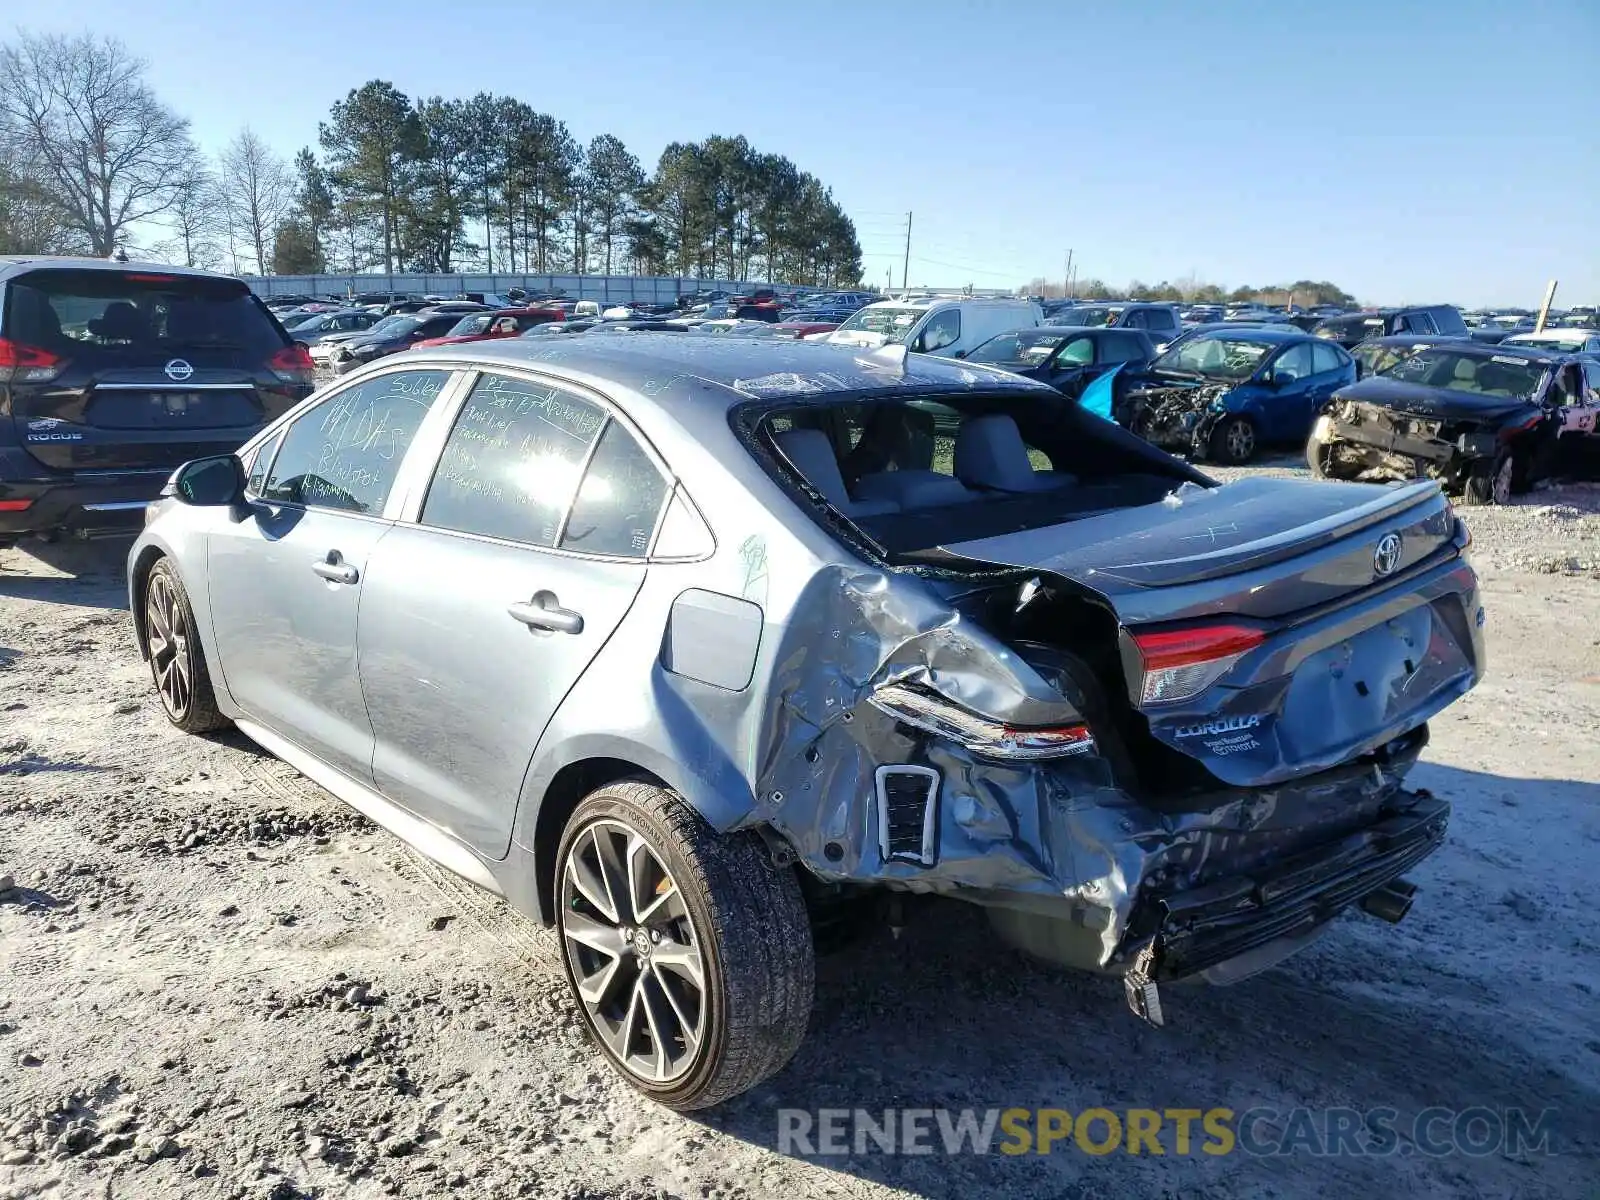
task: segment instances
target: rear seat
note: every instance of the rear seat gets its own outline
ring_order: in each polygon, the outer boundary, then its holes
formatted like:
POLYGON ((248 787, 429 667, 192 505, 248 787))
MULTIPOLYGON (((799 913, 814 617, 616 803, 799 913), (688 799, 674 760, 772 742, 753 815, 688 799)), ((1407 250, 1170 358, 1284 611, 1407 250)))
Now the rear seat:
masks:
POLYGON ((1036 471, 1029 459, 1027 449, 1014 420, 1003 414, 990 414, 965 420, 954 443, 954 473, 962 484, 988 492, 1023 493, 1049 490, 1075 484, 1077 478, 1069 473, 1056 471, 1036 471))
POLYGON ((865 498, 854 500, 847 490, 832 444, 822 431, 807 429, 792 429, 775 434, 774 439, 778 447, 796 470, 832 505, 848 516, 870 516, 897 512, 900 506, 890 500, 865 498))
POLYGON ((865 501, 888 501, 903 509, 917 509, 961 503, 975 499, 975 494, 955 478, 930 470, 896 470, 862 476, 856 483, 855 493, 865 501))

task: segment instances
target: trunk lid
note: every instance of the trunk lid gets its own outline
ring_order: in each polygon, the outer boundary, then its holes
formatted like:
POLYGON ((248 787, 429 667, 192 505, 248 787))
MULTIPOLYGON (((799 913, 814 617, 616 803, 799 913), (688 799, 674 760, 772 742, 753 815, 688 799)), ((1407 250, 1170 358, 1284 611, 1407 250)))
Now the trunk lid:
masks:
POLYGON ((1316 483, 1253 476, 1215 489, 1186 484, 1161 502, 1092 515, 1074 522, 948 545, 924 559, 948 563, 970 562, 1051 572, 1085 586, 1108 600, 1126 626, 1230 613, 1257 618, 1275 618, 1326 603, 1371 585, 1376 579, 1373 557, 1377 542, 1390 531, 1401 535, 1400 558, 1386 575, 1399 573, 1435 553, 1455 536, 1454 519, 1438 486, 1428 480, 1394 488, 1336 482, 1316 483))
POLYGON ((1314 484, 1257 477, 1212 489, 1187 484, 1162 502, 1093 516, 1066 525, 954 544, 923 561, 1034 570, 1096 597, 1115 612, 1120 628, 1120 661, 1135 730, 1196 761, 1226 785, 1260 787, 1326 769, 1395 743, 1474 685, 1482 670, 1482 616, 1475 577, 1456 548, 1456 520, 1436 485, 1428 481, 1391 488, 1340 483, 1314 484), (1223 624, 1247 634, 1244 650, 1218 657, 1219 671, 1200 691, 1174 700, 1146 701, 1140 635, 1223 624))

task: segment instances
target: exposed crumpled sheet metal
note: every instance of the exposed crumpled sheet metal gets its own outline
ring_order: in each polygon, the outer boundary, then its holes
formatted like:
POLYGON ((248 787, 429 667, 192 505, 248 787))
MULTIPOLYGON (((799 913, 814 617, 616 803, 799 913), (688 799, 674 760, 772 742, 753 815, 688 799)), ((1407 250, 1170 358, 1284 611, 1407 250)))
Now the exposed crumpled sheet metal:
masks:
POLYGON ((965 707, 1017 724, 1070 723, 1082 714, 1037 670, 930 590, 892 586, 885 573, 835 568, 819 573, 783 634, 759 755, 756 819, 767 821, 787 840, 806 867, 825 880, 881 883, 1055 915, 1094 931, 1101 965, 1111 964, 1126 934, 1140 886, 1185 887, 1250 866, 1367 821, 1397 789, 1414 753, 1387 766, 1351 768, 1272 788, 1219 793, 1214 806, 1159 813, 1116 787, 1107 759, 1094 755, 1027 763, 1001 763, 977 758, 952 742, 908 731, 866 701, 872 690, 888 682, 923 682, 965 707), (873 814, 874 769, 885 763, 926 765, 939 770, 938 861, 931 868, 881 860, 873 814))
POLYGON ((1127 402, 1126 424, 1130 429, 1158 445, 1173 446, 1202 451, 1220 413, 1212 411, 1211 404, 1232 390, 1229 384, 1202 384, 1195 386, 1181 386, 1148 388, 1132 393, 1127 402))

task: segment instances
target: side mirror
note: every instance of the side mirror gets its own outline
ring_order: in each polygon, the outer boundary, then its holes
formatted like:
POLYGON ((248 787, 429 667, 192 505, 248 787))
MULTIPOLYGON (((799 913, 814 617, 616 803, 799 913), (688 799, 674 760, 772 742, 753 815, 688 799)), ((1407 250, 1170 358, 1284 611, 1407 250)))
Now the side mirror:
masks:
POLYGON ((180 502, 193 506, 215 507, 235 505, 243 501, 246 482, 241 461, 235 455, 223 455, 192 460, 180 467, 173 477, 173 494, 180 502))

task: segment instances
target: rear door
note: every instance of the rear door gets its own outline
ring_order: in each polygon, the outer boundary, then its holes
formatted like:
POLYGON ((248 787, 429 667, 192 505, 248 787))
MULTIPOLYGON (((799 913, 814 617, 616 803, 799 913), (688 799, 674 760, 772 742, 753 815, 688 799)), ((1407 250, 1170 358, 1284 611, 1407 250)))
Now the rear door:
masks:
POLYGON ((1313 420, 1336 390, 1344 384, 1351 381, 1351 361, 1331 343, 1320 341, 1310 346, 1312 357, 1312 375, 1308 386, 1309 416, 1313 420))
POLYGON ((0 336, 25 350, 26 368, 0 384, 20 442, 43 466, 59 470, 161 469, 207 454, 230 451, 310 391, 308 365, 256 297, 238 280, 140 271, 44 269, 21 275, 6 284, 0 336))
POLYGON ((549 719, 630 608, 645 578, 647 553, 668 491, 665 475, 643 443, 600 397, 527 375, 481 374, 451 424, 431 480, 407 502, 405 519, 382 540, 368 564, 360 627, 360 675, 374 731, 373 777, 384 795, 490 858, 505 856, 526 767, 549 719))
POLYGON ((452 375, 444 370, 400 370, 381 373, 339 389, 295 419, 274 446, 267 446, 251 465, 248 515, 214 530, 208 542, 208 588, 221 672, 232 697, 249 716, 358 781, 370 783, 373 736, 357 672, 357 616, 372 554, 391 529, 391 499, 405 454, 452 375))

